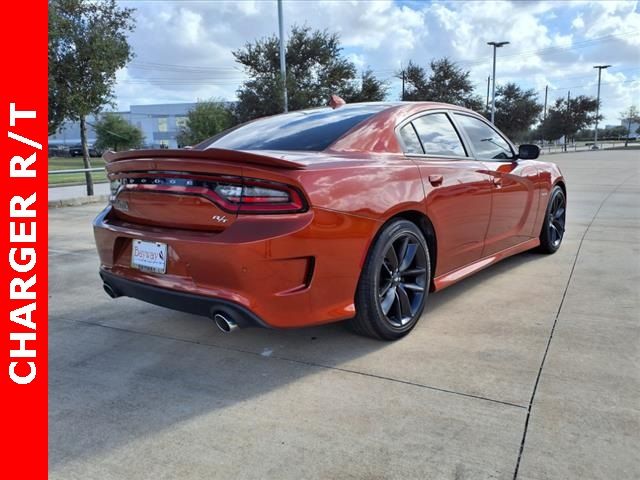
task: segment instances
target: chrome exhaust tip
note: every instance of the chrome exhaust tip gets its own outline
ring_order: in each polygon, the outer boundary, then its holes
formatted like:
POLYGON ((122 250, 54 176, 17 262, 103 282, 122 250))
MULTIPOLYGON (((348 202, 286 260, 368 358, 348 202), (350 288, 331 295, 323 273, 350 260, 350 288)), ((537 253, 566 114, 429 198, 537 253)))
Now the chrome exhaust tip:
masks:
POLYGON ((116 298, 120 296, 109 284, 105 283, 103 283, 103 288, 107 295, 112 298, 116 298))
POLYGON ((213 319, 217 327, 224 333, 232 333, 239 329, 239 327, 236 322, 229 318, 225 315, 221 313, 217 313, 213 315, 213 319))

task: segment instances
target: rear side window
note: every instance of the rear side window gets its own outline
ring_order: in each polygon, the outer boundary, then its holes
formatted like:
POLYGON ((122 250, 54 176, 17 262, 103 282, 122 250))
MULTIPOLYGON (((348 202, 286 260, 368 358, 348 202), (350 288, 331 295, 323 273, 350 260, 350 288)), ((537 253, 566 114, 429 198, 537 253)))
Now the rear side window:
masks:
POLYGON ((414 128, 412 124, 408 123, 400 129, 400 135, 402 139, 404 146, 404 153, 413 154, 423 154, 424 152, 414 128))
POLYGON ((458 122, 460 123, 470 139, 475 154, 478 159, 509 159, 514 158, 514 154, 510 146, 500 134, 484 122, 478 119, 467 115, 459 114, 455 114, 458 122))
POLYGON ((466 156, 465 150, 459 137, 453 125, 446 114, 442 113, 435 113, 422 116, 414 120, 413 123, 422 144, 425 154, 436 156, 466 156))
POLYGON ((237 150, 280 150, 303 151, 321 151, 325 149, 354 127, 384 109, 389 108, 388 104, 356 104, 346 105, 336 109, 326 108, 299 111, 265 118, 244 124, 212 138, 208 144, 201 145, 200 148, 217 148, 237 150))

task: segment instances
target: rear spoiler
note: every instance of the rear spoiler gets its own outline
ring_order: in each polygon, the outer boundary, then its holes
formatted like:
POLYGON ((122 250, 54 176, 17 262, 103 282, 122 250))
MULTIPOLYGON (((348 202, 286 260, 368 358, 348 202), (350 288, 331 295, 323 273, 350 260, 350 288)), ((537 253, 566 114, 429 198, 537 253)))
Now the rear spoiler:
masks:
POLYGON ((118 161, 135 159, 144 160, 151 160, 160 158, 183 159, 213 160, 241 164, 250 164, 290 169, 303 169, 307 165, 293 161, 273 156, 262 155, 250 152, 235 150, 219 149, 211 148, 203 150, 183 149, 156 149, 134 150, 119 152, 115 152, 109 151, 104 153, 103 157, 107 163, 118 162, 118 161))

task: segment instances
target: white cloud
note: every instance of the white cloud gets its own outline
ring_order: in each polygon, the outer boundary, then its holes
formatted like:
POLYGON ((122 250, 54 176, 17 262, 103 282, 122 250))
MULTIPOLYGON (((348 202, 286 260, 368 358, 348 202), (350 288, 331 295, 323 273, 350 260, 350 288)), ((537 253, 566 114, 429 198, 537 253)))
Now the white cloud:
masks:
POLYGON ((573 34, 563 35, 559 34, 555 34, 553 38, 553 44, 558 46, 559 47, 563 48, 567 48, 571 47, 573 38, 573 34))
MULTIPOLYGON (((484 94, 487 76, 491 70, 491 50, 486 41, 507 40, 512 43, 498 51, 498 82, 513 81, 543 93, 545 84, 550 86, 550 100, 567 93, 566 87, 571 87, 573 93, 595 95, 596 74, 591 66, 604 61, 615 66, 603 74, 602 102, 606 123, 616 122, 618 112, 640 98, 640 16, 637 2, 496 2, 490 1, 410 3, 399 4, 390 0, 372 1, 302 1, 284 0, 285 31, 295 24, 339 32, 346 55, 361 69, 369 67, 381 78, 390 81, 392 95, 397 95, 399 87, 393 73, 410 60, 423 64, 445 55, 469 69, 480 94, 484 94)), ((130 37, 137 58, 118 75, 117 97, 120 108, 127 108, 129 104, 192 101, 197 98, 220 97, 231 100, 244 77, 231 52, 254 40, 277 32, 277 5, 275 1, 147 1, 121 3, 136 8, 137 29, 130 37)))
POLYGON ((579 15, 575 17, 571 24, 572 28, 577 29, 581 29, 585 27, 584 21, 581 15, 579 15))

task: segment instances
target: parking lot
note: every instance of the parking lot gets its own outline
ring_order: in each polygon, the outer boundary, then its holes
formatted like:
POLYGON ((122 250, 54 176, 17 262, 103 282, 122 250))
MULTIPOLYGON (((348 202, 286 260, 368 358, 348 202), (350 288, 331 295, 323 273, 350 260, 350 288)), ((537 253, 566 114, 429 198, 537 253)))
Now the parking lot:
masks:
POLYGON ((126 298, 111 300, 102 291, 90 222, 100 208, 97 204, 50 210, 49 405, 50 479, 322 478, 512 479, 517 469, 517 479, 631 479, 640 476, 640 158, 640 150, 585 152, 545 156, 559 164, 568 182, 568 226, 562 249, 552 257, 531 253, 517 255, 429 298, 425 314, 413 332, 400 342, 386 343, 356 336, 340 325, 290 331, 249 329, 225 336, 208 319, 171 311, 126 298))

